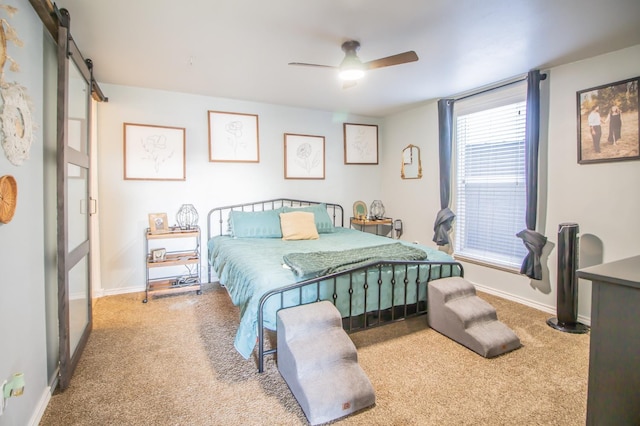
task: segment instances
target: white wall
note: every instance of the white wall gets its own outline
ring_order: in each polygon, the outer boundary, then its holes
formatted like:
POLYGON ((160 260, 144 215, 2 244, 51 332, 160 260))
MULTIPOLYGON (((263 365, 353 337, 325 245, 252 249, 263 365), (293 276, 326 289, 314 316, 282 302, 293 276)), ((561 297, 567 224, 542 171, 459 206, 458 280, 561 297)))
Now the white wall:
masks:
MULTIPOLYGON (((640 235, 640 193, 635 186, 640 180, 640 162, 632 161, 579 165, 577 159, 576 92, 593 87, 634 77, 640 76, 640 45, 548 70, 549 79, 543 83, 543 91, 548 92, 548 116, 543 120, 548 122, 548 132, 541 135, 540 177, 543 181, 538 218, 539 230, 547 236, 549 241, 545 250, 547 257, 543 280, 535 281, 523 276, 465 263, 466 277, 485 290, 555 313, 557 272, 557 242, 558 224, 565 222, 574 222, 580 225, 580 266, 584 267, 640 254, 640 248, 637 242, 640 235)), ((393 216, 403 218, 405 226, 405 239, 430 243, 433 236, 433 224, 439 205, 437 105, 435 101, 389 117, 384 120, 385 155, 397 159, 397 164, 385 162, 383 186, 383 198, 393 216), (409 142, 421 147, 424 178, 418 181, 402 181, 399 177, 400 152, 409 142)), ((580 280, 578 290, 578 319, 589 324, 591 303, 591 282, 580 280)))
MULTIPOLYGON (((7 41, 7 52, 20 66, 21 72, 9 71, 9 61, 5 66, 5 82, 16 82, 25 87, 33 106, 32 117, 36 126, 29 159, 19 166, 11 165, 0 148, 0 175, 14 175, 18 185, 17 207, 13 220, 7 224, 0 224, 0 384, 17 372, 24 372, 26 385, 23 396, 10 399, 4 413, 0 418, 0 425, 24 425, 37 420, 39 410, 47 400, 47 379, 44 286, 44 251, 42 143, 42 107, 43 79, 42 52, 43 32, 40 21, 27 0, 10 0, 2 3, 16 7, 19 12, 10 18, 4 10, 0 10, 0 16, 13 28, 25 46, 20 48, 7 41)), ((7 24, 3 24, 6 32, 7 24)))
POLYGON ((440 208, 439 185, 437 102, 430 102, 411 110, 386 118, 382 126, 382 134, 387 143, 383 149, 383 155, 385 159, 384 178, 382 185, 383 201, 389 216, 395 219, 402 219, 404 228, 402 239, 408 241, 417 241, 423 244, 436 246, 432 242, 433 234, 432 229, 436 214, 440 208), (403 180, 400 175, 401 171, 402 151, 409 144, 419 146, 423 173, 422 179, 411 179, 403 180))
MULTIPOLYGON (((103 294, 143 290, 145 280, 143 231, 148 225, 148 213, 167 212, 171 224, 175 224, 175 215, 182 203, 191 203, 198 209, 202 229, 206 232, 206 214, 213 207, 245 202, 286 197, 343 204, 347 221, 355 201, 363 200, 367 205, 380 196, 381 172, 385 161, 382 155, 380 165, 344 165, 343 122, 377 124, 379 119, 266 104, 104 84, 102 88, 109 101, 98 106, 99 168, 99 196, 102 282, 103 294), (123 122, 186 128, 186 181, 136 181, 123 179, 123 122), (259 114, 260 163, 224 163, 208 161, 208 110, 259 114), (325 180, 284 180, 284 132, 325 136, 325 180)), ((379 143, 382 148, 386 141, 381 137, 379 143)))

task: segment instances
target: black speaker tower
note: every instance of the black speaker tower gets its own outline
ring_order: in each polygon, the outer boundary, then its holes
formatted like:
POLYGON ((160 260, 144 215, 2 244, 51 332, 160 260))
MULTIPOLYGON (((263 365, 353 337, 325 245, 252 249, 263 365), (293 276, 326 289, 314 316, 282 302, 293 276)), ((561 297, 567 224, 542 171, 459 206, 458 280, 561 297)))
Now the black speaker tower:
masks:
POLYGON ((577 322, 577 308, 578 292, 576 271, 578 264, 578 240, 579 226, 575 223, 562 223, 559 225, 557 250, 558 254, 557 277, 557 318, 551 318, 547 320, 547 324, 553 328, 565 332, 579 334, 587 333, 588 329, 586 325, 577 322))

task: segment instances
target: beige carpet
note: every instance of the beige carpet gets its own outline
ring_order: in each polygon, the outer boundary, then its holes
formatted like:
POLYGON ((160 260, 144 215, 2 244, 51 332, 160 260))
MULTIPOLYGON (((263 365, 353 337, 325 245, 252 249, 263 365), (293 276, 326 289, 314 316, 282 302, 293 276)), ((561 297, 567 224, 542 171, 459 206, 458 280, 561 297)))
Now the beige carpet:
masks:
MULTIPOLYGON (((40 425, 300 425, 308 422, 279 373, 272 357, 267 360, 265 374, 257 373, 254 360, 245 360, 232 348, 239 312, 230 302, 225 290, 214 284, 206 286, 201 296, 192 293, 151 299, 148 304, 141 303, 142 293, 99 298, 94 311, 94 328, 68 390, 53 395, 40 425)), ((377 400, 375 407, 335 422, 349 425, 585 425, 589 336, 568 334, 551 329, 545 322, 551 315, 482 293, 481 297, 496 307, 499 318, 516 332, 524 347, 494 359, 485 359, 427 327, 423 317, 351 335, 358 349, 360 363, 372 382, 377 400)))

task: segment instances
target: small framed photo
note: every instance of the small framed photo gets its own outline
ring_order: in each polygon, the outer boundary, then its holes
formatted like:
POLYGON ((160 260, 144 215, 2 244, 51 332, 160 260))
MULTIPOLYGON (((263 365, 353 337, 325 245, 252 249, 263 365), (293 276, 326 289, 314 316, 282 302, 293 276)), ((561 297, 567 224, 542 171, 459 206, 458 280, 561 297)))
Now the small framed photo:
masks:
POLYGON ((149 228, 151 234, 157 234, 166 233, 170 232, 170 230, 166 213, 152 213, 148 215, 149 219, 149 228))
POLYGON ((578 163, 583 164, 640 159, 640 130, 638 88, 640 77, 629 79, 607 84, 577 92, 578 156, 578 163))
POLYGON ((322 136, 316 136, 284 133, 284 171, 285 179, 325 179, 325 138, 322 136))
POLYGON ((258 115, 252 114, 239 113, 216 111, 208 111, 209 141, 209 162, 259 162, 259 142, 258 115))
POLYGON ((151 262, 161 262, 165 260, 166 256, 166 249, 164 248, 159 248, 151 250, 151 262))
POLYGON ((185 128, 138 124, 124 123, 124 180, 186 180, 185 166, 186 162, 185 155, 185 136, 186 132, 185 128))
POLYGON ((344 139, 344 144, 345 164, 378 164, 378 125, 343 123, 344 139))

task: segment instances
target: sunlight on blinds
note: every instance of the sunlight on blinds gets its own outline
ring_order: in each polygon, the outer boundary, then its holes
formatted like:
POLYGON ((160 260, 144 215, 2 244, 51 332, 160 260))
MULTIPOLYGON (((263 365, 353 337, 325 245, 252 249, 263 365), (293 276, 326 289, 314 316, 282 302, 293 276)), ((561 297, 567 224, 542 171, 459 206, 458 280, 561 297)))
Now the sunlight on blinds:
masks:
POLYGON ((456 182, 456 215, 455 253, 468 258, 504 267, 518 269, 527 252, 520 238, 515 235, 525 227, 526 190, 525 179, 525 146, 526 102, 522 101, 458 116, 456 122, 457 177, 456 182))

